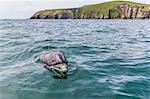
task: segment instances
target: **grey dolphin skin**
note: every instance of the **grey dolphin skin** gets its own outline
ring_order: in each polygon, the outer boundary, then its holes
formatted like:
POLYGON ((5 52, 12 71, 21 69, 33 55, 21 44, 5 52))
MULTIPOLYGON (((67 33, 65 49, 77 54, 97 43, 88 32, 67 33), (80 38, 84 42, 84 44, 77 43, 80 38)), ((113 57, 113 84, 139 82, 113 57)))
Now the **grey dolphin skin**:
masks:
POLYGON ((40 57, 41 62, 44 63, 46 68, 50 70, 57 70, 55 71, 60 72, 60 74, 66 74, 68 70, 67 65, 68 61, 67 60, 62 52, 47 52, 49 53, 42 54, 40 57))

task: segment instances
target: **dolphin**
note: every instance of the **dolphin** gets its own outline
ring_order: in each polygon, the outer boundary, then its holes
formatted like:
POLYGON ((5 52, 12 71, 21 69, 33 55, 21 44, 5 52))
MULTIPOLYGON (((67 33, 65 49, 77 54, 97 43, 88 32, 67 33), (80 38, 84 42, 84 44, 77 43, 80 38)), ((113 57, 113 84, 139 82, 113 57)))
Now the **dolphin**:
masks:
POLYGON ((42 54, 40 57, 41 62, 45 64, 45 66, 44 67, 50 70, 53 70, 60 74, 65 75, 66 75, 67 71, 68 73, 68 67, 67 69, 68 65, 67 67, 68 63, 68 62, 66 58, 62 52, 56 51, 58 52, 50 52, 42 54))

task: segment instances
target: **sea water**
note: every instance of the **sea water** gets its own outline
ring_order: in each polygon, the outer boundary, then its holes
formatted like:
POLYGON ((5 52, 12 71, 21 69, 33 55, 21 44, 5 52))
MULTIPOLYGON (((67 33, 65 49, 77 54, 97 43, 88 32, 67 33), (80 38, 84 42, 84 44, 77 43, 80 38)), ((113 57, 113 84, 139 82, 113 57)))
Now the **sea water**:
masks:
POLYGON ((26 19, 28 20, 0 20, 0 99, 150 99, 150 20, 32 20, 26 19), (44 68, 42 63, 38 61, 40 55, 49 51, 60 51, 64 53, 67 58, 69 70, 67 79, 56 79, 53 77, 54 73, 44 68))

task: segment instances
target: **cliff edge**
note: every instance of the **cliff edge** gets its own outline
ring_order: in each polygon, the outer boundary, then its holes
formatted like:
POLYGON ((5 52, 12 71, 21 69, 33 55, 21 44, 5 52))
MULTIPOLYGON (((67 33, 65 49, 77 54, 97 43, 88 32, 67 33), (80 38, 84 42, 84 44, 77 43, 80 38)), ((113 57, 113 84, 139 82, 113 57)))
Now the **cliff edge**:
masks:
POLYGON ((98 4, 92 5, 88 5, 78 8, 60 9, 43 10, 41 11, 36 12, 30 19, 120 19, 149 19, 150 17, 150 5, 148 4, 143 4, 134 2, 124 1, 112 1, 110 2, 106 2, 98 4))

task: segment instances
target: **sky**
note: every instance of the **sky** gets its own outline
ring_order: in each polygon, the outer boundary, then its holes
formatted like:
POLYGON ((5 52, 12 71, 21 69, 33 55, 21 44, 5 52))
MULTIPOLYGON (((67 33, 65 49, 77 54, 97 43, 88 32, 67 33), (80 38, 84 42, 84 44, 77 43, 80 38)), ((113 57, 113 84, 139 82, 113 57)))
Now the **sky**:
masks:
MULTIPOLYGON (((65 8, 71 8, 80 7, 84 5, 86 5, 100 3, 108 1, 111 1, 109 0, 0 0, 0 19, 27 19, 31 17, 34 13, 40 10, 48 9, 65 8)), ((150 0, 131 0, 129 1, 133 1, 137 2, 150 4, 150 0)))

